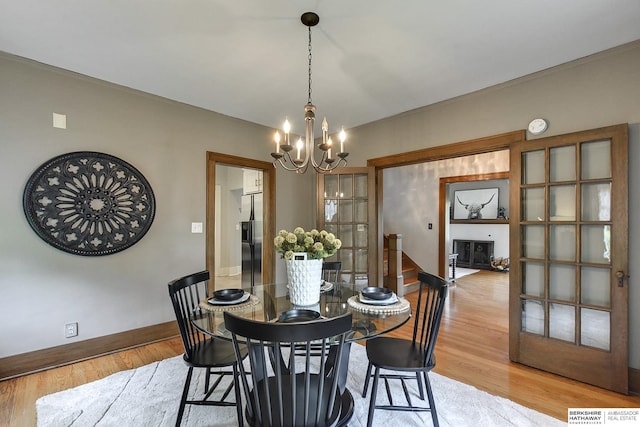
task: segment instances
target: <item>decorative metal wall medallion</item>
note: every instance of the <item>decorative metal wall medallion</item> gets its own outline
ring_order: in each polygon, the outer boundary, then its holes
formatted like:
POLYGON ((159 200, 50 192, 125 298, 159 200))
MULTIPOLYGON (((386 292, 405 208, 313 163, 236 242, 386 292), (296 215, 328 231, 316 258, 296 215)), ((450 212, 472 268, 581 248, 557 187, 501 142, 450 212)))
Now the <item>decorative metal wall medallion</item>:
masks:
POLYGON ((138 242, 150 228, 155 214, 155 199, 150 184, 136 168, 121 159, 107 154, 95 152, 73 152, 56 157, 41 165, 28 180, 23 197, 23 206, 29 224, 40 237, 49 244, 63 251, 84 256, 96 256, 107 255, 124 250, 138 242))

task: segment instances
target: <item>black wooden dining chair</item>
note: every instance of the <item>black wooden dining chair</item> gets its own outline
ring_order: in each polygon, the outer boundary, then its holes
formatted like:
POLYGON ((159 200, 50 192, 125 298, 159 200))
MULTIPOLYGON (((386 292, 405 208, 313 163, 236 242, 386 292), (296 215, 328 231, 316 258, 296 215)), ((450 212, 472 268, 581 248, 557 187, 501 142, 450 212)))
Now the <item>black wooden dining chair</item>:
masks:
POLYGON ((322 267, 322 277, 325 281, 334 283, 339 281, 341 266, 341 261, 332 261, 328 262, 324 261, 322 267))
POLYGON ((200 313, 199 302, 207 298, 208 294, 207 282, 210 276, 208 271, 202 271, 171 281, 168 285, 169 293, 176 317, 185 351, 183 357, 184 361, 189 367, 180 403, 176 422, 176 426, 180 426, 186 405, 236 406, 239 425, 243 425, 241 405, 240 384, 238 378, 237 360, 241 360, 248 354, 245 346, 238 346, 239 357, 235 353, 233 344, 229 341, 208 337, 197 330, 191 323, 191 317, 200 313), (204 395, 201 399, 189 399, 189 391, 194 368, 206 368, 204 395), (210 399, 215 390, 222 382, 224 378, 231 375, 231 380, 224 391, 219 391, 215 396, 217 400, 210 399), (235 390, 235 401, 228 401, 232 388, 235 390), (219 369, 213 370, 213 368, 231 368, 231 370, 219 369))
POLYGON ((417 275, 420 282, 418 301, 414 314, 414 324, 412 340, 388 337, 378 337, 367 341, 366 349, 369 362, 362 397, 366 397, 369 381, 372 375, 373 380, 367 424, 371 427, 375 409, 414 411, 430 411, 434 427, 439 425, 431 386, 428 375, 435 365, 435 358, 434 351, 448 290, 447 280, 425 272, 421 272, 417 275), (405 381, 407 379, 417 380, 420 400, 424 400, 424 393, 426 390, 429 406, 414 406, 405 381), (406 403, 401 405, 394 404, 392 393, 390 391, 389 380, 401 380, 406 403), (379 378, 384 379, 389 405, 376 405, 379 378), (380 374, 381 369, 396 372, 380 374), (370 373, 375 368, 373 375, 370 373))
POLYGON ((244 373, 243 363, 239 365, 246 404, 245 416, 250 426, 319 426, 345 425, 353 414, 353 397, 347 389, 340 390, 339 378, 343 362, 343 352, 346 348, 345 336, 351 330, 352 318, 351 313, 335 318, 296 323, 261 322, 238 317, 231 312, 224 312, 225 328, 231 332, 236 353, 240 358, 243 354, 241 344, 245 342, 248 348, 251 371, 251 384, 244 373), (314 356, 311 345, 319 343, 331 347, 331 351, 314 356), (307 349, 303 356, 290 350, 301 344, 307 349))

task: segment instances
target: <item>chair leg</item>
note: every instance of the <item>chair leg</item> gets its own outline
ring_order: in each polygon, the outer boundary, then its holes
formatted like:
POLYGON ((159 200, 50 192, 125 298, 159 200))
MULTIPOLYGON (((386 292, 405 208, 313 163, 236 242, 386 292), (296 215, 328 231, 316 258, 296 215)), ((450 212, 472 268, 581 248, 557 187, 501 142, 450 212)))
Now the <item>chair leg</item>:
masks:
POLYGON ((367 423, 367 427, 371 427, 372 425, 374 412, 375 408, 378 384, 380 372, 380 368, 376 366, 375 369, 370 401, 368 415, 367 423))
POLYGON ((422 385, 421 372, 417 371, 416 374, 417 383, 418 383, 419 396, 421 400, 424 400, 424 390, 422 385))
POLYGON ((237 364, 233 364, 233 382, 235 390, 236 407, 239 427, 243 427, 242 403, 240 389, 240 385, 239 376, 240 374, 238 370, 237 364))
POLYGON ((366 395, 370 379, 371 375, 372 364, 368 362, 368 366, 366 374, 365 381, 363 388, 362 396, 363 398, 367 396, 366 395))
POLYGON ((186 402, 188 395, 189 390, 192 376, 193 372, 193 366, 188 368, 187 376, 185 382, 181 399, 178 413, 176 421, 176 427, 180 426, 185 408, 186 402))
POLYGON ((204 394, 208 394, 209 390, 209 386, 211 373, 211 368, 206 368, 205 383, 204 390, 204 394))
POLYGON ((431 414, 434 427, 439 427, 439 424, 436 410, 435 401, 432 392, 432 390, 428 376, 428 375, 425 371, 424 375, 425 383, 430 409, 431 414))

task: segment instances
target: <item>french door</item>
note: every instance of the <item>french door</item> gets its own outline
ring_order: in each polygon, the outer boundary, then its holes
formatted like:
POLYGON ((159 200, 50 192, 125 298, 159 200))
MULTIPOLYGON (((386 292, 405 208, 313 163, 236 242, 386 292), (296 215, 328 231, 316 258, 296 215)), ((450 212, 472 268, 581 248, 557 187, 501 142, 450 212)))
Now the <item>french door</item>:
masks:
POLYGON ((317 217, 318 227, 333 233, 342 241, 342 248, 331 258, 326 261, 338 261, 342 262, 341 273, 341 279, 355 284, 376 286, 376 237, 377 229, 375 195, 375 177, 374 168, 362 167, 360 168, 342 168, 329 174, 318 174, 317 183, 318 200, 317 205, 317 217))
POLYGON ((510 205, 511 209, 510 236, 511 265, 510 278, 510 358, 514 361, 622 393, 628 393, 628 213, 628 128, 627 124, 516 143, 511 148, 510 205))

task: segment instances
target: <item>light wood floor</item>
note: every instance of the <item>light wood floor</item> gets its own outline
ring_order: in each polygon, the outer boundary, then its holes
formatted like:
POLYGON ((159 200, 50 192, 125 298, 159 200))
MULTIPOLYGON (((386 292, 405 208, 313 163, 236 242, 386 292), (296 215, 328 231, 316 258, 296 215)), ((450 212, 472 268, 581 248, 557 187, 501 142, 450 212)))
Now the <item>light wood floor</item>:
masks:
MULTIPOLYGON (((506 274, 481 271, 475 274, 458 279, 456 286, 452 287, 446 309, 436 350, 437 364, 435 372, 466 383, 493 394, 499 395, 562 420, 566 420, 568 407, 627 407, 640 408, 640 397, 621 395, 510 362, 508 356, 508 278, 506 274)), ((179 337, 164 341, 10 380, 0 382, 0 426, 28 427, 36 425, 35 402, 39 397, 99 379, 116 372, 141 366, 151 362, 182 354, 183 349, 179 337)), ((410 325, 405 325, 396 335, 410 337, 410 325)), ((415 295, 409 295, 409 300, 415 300, 415 295)))
POLYGON ((567 408, 581 408, 640 407, 640 397, 622 395, 515 363, 510 362, 508 352, 508 274, 483 270, 477 273, 459 279, 451 289, 436 348, 436 372, 494 394, 501 396, 559 419, 567 421, 567 408))

